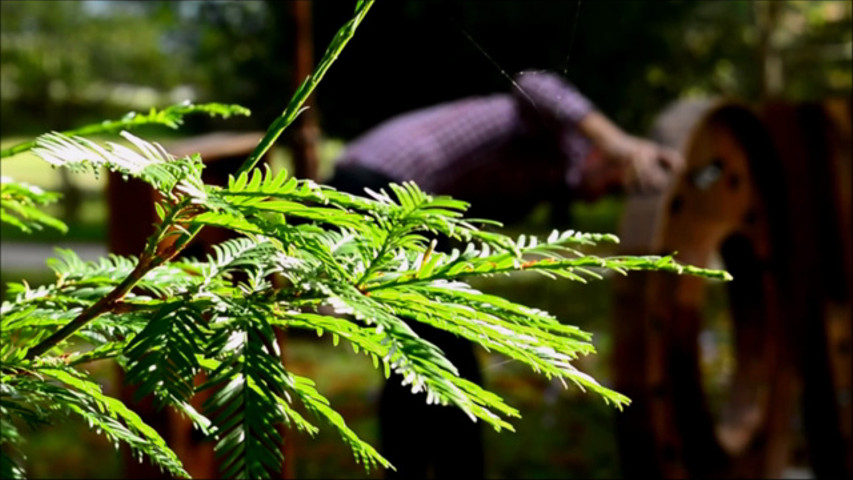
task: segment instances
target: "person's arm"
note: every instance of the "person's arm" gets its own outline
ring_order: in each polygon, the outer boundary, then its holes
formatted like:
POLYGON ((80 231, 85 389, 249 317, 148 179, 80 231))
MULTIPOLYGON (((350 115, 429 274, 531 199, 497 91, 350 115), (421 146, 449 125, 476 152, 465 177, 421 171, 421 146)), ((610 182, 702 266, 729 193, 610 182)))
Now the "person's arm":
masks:
POLYGON ((598 111, 592 110, 577 123, 577 128, 600 149, 605 160, 613 163, 625 170, 624 183, 626 188, 642 192, 657 191, 666 187, 673 174, 679 172, 683 166, 684 161, 678 152, 648 140, 629 135, 598 111))
POLYGON ((542 71, 525 71, 515 75, 515 82, 512 92, 521 111, 527 116, 537 122, 543 121, 542 126, 548 125, 553 128, 575 127, 578 122, 594 109, 592 103, 573 86, 554 73, 542 71))
POLYGON ((577 130, 589 139, 602 153, 605 160, 625 170, 624 185, 628 189, 642 191, 653 191, 663 189, 674 172, 679 172, 683 165, 683 160, 677 152, 647 140, 629 135, 611 121, 572 85, 554 73, 538 71, 529 71, 518 74, 513 92, 523 112, 535 119, 532 123, 556 129, 572 128, 577 130))

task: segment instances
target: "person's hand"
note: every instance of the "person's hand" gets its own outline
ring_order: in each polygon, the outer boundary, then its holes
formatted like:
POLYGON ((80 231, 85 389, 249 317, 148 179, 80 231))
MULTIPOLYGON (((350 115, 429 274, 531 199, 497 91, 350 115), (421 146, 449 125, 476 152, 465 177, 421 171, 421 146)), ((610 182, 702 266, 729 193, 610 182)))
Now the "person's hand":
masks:
MULTIPOLYGON (((684 161, 678 152, 650 141, 627 134, 600 112, 592 111, 579 122, 578 126, 582 133, 592 140, 603 157, 601 172, 616 171, 624 189, 631 192, 646 193, 658 192, 666 188, 669 184, 684 167, 684 161)), ((614 177, 598 173, 600 177, 614 177)))
POLYGON ((645 193, 651 193, 658 192, 666 188, 674 178, 684 167, 684 160, 678 152, 648 140, 629 135, 621 132, 614 132, 602 139, 598 145, 606 162, 617 166, 623 170, 623 186, 628 192, 645 193))

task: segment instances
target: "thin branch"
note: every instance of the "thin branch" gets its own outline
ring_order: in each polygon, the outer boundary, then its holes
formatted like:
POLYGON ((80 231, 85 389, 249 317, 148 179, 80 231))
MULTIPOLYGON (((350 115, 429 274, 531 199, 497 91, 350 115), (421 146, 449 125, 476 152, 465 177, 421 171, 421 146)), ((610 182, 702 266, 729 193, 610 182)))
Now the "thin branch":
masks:
MULTIPOLYGON (((249 115, 248 110, 238 105, 227 105, 211 103, 196 105, 187 103, 172 106, 162 110, 151 109, 150 113, 144 114, 135 112, 131 112, 120 119, 105 121, 62 132, 60 134, 68 137, 79 136, 86 136, 101 133, 117 132, 121 130, 128 130, 134 127, 153 124, 164 125, 170 128, 177 128, 182 120, 183 116, 194 113, 206 112, 210 115, 219 115, 226 118, 231 115, 249 115)), ((30 141, 20 143, 0 151, 0 159, 10 157, 16 154, 35 148, 38 138, 30 141)))
MULTIPOLYGON (((107 121, 100 124, 86 126, 81 128, 61 132, 61 134, 69 137, 74 136, 90 135, 96 133, 114 132, 128 127, 134 123, 132 120, 123 120, 107 121)), ((0 151, 0 158, 5 158, 30 150, 36 146, 37 139, 32 140, 20 143, 0 151)))
POLYGON ((130 274, 114 289, 95 303, 81 312, 77 317, 62 328, 29 350, 25 358, 31 360, 45 353, 88 323, 102 314, 112 311, 118 303, 144 276, 147 272, 156 267, 153 260, 145 261, 141 260, 130 274))
MULTIPOLYGON (((660 263, 657 258, 640 263, 634 263, 635 258, 625 257, 607 257, 603 258, 588 256, 579 258, 557 260, 549 258, 523 263, 517 266, 512 264, 504 267, 496 267, 487 271, 479 270, 473 264, 471 269, 457 272, 452 275, 452 279, 510 273, 522 271, 553 271, 557 273, 562 270, 572 272, 576 269, 581 269, 585 267, 602 268, 610 270, 640 271, 645 270, 666 272, 680 274, 685 273, 725 281, 732 281, 732 276, 727 272, 700 268, 689 265, 682 265, 672 260, 660 263)), ((444 272, 440 271, 433 275, 418 277, 417 272, 379 284, 361 286, 362 292, 372 292, 384 289, 415 284, 424 284, 449 278, 444 272)))
POLYGON ((253 169, 272 146, 281 134, 296 118, 304 110, 303 105, 319 83, 330 66, 337 58, 345 46, 353 36, 356 29, 374 2, 374 0, 366 0, 361 4, 354 17, 349 21, 338 31, 313 74, 308 76, 299 87, 285 110, 270 126, 266 133, 254 150, 238 170, 236 176, 253 169))
POLYGON ((124 280, 105 296, 89 307, 83 310, 76 318, 29 350, 25 358, 31 360, 45 353, 84 326, 102 314, 123 309, 124 305, 121 301, 127 293, 131 291, 147 273, 165 263, 175 256, 198 234, 202 227, 198 226, 184 234, 173 244, 162 250, 157 249, 161 241, 167 234, 169 228, 182 211, 182 206, 177 206, 164 219, 157 233, 151 237, 135 268, 124 280))

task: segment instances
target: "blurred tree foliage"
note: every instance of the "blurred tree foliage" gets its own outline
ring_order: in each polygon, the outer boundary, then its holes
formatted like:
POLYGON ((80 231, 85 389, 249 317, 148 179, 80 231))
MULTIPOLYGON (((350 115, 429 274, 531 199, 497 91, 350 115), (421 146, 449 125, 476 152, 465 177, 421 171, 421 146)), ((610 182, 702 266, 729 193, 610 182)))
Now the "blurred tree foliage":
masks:
MULTIPOLYGON (((181 68, 169 68, 189 61, 181 57, 181 48, 170 48, 163 33, 171 27, 166 17, 145 14, 154 12, 139 2, 34 2, 8 1, 0 6, 0 89, 3 111, 2 132, 65 128, 91 120, 80 116, 93 107, 113 112, 146 107, 165 101, 163 93, 174 89, 185 81, 181 68), (164 62, 166 55, 174 61, 164 62)), ((92 113, 98 119, 102 113, 92 113)))
MULTIPOLYGON (((509 90, 508 75, 525 68, 558 70, 580 87, 602 110, 630 129, 643 132, 654 114, 674 99, 692 95, 723 95, 755 100, 769 94, 798 101, 833 95, 849 95, 851 84, 851 1, 598 2, 527 0, 481 2, 470 0, 397 0, 380 3, 365 27, 316 94, 322 128, 332 136, 351 137, 396 113, 464 96, 509 90)), ((260 1, 228 2, 26 2, 13 0, 0 3, 2 131, 5 135, 37 125, 63 129, 82 122, 83 106, 101 117, 153 104, 160 106, 185 98, 242 103, 256 112, 249 127, 260 128, 277 115, 283 92, 292 91, 293 28, 290 2, 260 1)), ((314 33, 317 45, 324 45, 352 9, 348 2, 314 2, 314 33)))

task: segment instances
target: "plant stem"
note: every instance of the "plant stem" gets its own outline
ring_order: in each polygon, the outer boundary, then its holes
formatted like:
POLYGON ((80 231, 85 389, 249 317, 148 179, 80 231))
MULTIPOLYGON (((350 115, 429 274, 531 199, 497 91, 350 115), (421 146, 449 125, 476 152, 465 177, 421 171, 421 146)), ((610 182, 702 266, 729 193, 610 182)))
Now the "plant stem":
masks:
MULTIPOLYGON (((84 136, 117 131, 150 124, 164 125, 170 128, 177 128, 183 116, 191 113, 207 111, 204 109, 211 104, 198 105, 186 104, 169 107, 163 110, 152 110, 146 114, 132 112, 120 119, 104 121, 96 124, 87 125, 76 129, 61 132, 61 134, 68 137, 77 136, 84 136)), ((37 139, 20 143, 0 151, 0 159, 9 157, 36 147, 37 139)), ((238 106, 225 107, 225 111, 217 111, 216 114, 226 117, 232 114, 248 115, 248 111, 238 106)))
POLYGON ((145 261, 141 260, 130 274, 118 285, 112 291, 84 310, 73 320, 41 342, 27 352, 26 359, 31 360, 43 354, 81 328, 95 318, 111 310, 143 277, 149 271, 157 266, 153 260, 145 261))
POLYGON ((167 224, 173 220, 180 209, 176 209, 167 216, 158 234, 152 236, 136 267, 124 280, 105 296, 84 310, 72 321, 28 351, 26 359, 31 360, 45 353, 53 347, 99 316, 103 314, 114 310, 125 295, 150 271, 168 261, 179 253, 201 230, 202 226, 196 226, 162 254, 157 253, 157 246, 167 230, 167 224))
MULTIPOLYGON (((83 127, 78 129, 61 132, 61 134, 66 136, 85 135, 89 135, 94 133, 98 133, 114 131, 127 126, 132 122, 125 120, 118 120, 114 121, 107 121, 100 124, 83 127)), ((5 158, 32 149, 36 144, 37 140, 32 140, 20 143, 0 151, 0 158, 5 158)))
POLYGON ((319 83, 328 69, 354 34, 356 29, 375 0, 366 0, 359 4, 353 18, 349 21, 338 31, 312 75, 308 76, 298 88, 284 112, 272 123, 264 136, 251 154, 241 166, 236 175, 252 170, 281 134, 296 118, 304 110, 303 105, 319 83))
MULTIPOLYGON (((629 271, 656 271, 680 274, 684 273, 724 281, 731 281, 732 277, 728 272, 718 271, 695 267, 691 265, 682 265, 673 260, 669 260, 663 263, 659 263, 659 258, 650 259, 644 262, 635 262, 633 258, 627 257, 581 257, 583 258, 555 260, 550 258, 545 258, 519 265, 510 265, 502 267, 496 267, 486 271, 478 269, 476 265, 471 264, 472 270, 459 271, 452 275, 456 279, 477 276, 510 273, 521 271, 551 270, 555 271, 564 270, 572 272, 576 269, 582 269, 587 267, 629 271)), ((445 279, 446 275, 442 272, 420 278, 416 273, 382 283, 370 285, 357 284, 362 292, 373 292, 384 289, 414 284, 424 284, 437 280, 445 279)), ((502 259, 495 259, 495 263, 502 259)))

